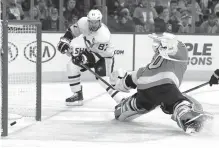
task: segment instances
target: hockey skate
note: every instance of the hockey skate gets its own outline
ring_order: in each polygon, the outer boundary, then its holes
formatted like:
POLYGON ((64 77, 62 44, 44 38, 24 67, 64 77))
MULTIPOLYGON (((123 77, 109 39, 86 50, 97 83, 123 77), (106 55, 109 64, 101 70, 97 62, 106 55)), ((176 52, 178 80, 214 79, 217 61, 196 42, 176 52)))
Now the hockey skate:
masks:
POLYGON ((190 134, 200 133, 205 127, 206 124, 211 122, 213 119, 213 115, 210 114, 206 112, 201 112, 203 113, 196 112, 192 110, 189 112, 188 112, 181 117, 181 124, 184 126, 181 126, 182 128, 185 132, 185 133, 190 134))
POLYGON ((193 134, 201 132, 206 126, 208 124, 213 120, 213 115, 209 113, 203 111, 203 108, 198 108, 197 104, 191 104, 191 103, 187 101, 183 101, 177 105, 176 106, 174 110, 174 115, 173 113, 172 119, 177 122, 178 126, 186 133, 189 134, 193 134))
MULTIPOLYGON (((202 131, 203 131, 203 130, 207 124, 208 123, 210 123, 213 119, 213 115, 212 115, 208 113, 204 112, 205 113, 199 113, 199 115, 197 115, 189 120, 183 122, 186 122, 184 123, 185 125, 184 131, 188 134, 192 134, 199 133, 202 131)), ((193 112, 192 114, 198 114, 194 112, 193 112)))
POLYGON ((66 99, 66 106, 82 106, 83 104, 83 95, 82 90, 81 90, 77 92, 72 96, 66 99))

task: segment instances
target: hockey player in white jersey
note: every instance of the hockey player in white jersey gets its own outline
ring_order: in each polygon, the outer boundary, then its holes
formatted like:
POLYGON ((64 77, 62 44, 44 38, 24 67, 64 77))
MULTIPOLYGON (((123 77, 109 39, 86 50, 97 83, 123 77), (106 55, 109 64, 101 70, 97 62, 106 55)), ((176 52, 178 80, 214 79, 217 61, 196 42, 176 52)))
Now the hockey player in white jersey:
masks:
POLYGON ((186 47, 182 42, 178 41, 175 35, 167 33, 164 33, 160 35, 152 34, 148 36, 153 39, 153 48, 155 52, 154 56, 151 62, 145 67, 140 68, 136 71, 128 73, 121 70, 114 71, 112 74, 112 79, 111 83, 114 87, 116 89, 120 91, 127 92, 131 89, 137 88, 137 93, 127 98, 124 98, 115 108, 115 117, 117 120, 124 121, 131 120, 143 114, 145 114, 153 110, 158 106, 160 106, 163 112, 167 114, 171 114, 172 119, 177 123, 180 128, 184 131, 188 133, 193 133, 198 132, 202 129, 204 121, 212 117, 211 115, 203 111, 202 105, 197 101, 193 98, 185 94, 182 94, 178 89, 182 81, 185 72, 187 68, 187 64, 188 54, 186 47))
MULTIPOLYGON (((91 68, 94 68, 96 73, 102 77, 107 78, 104 76, 109 76, 113 69, 114 61, 114 48, 111 42, 111 34, 107 27, 102 23, 102 13, 98 10, 90 10, 87 17, 83 17, 76 23, 69 27, 63 37, 60 38, 60 42, 58 44, 58 49, 61 53, 73 55, 72 60, 68 63, 67 67, 68 73, 68 78, 71 90, 74 95, 66 99, 66 105, 83 105, 83 96, 82 87, 80 82, 81 72, 84 72, 85 70, 80 64, 84 64, 91 68), (80 52, 77 49, 86 48, 84 51, 80 52)), ((119 94, 117 90, 112 89, 103 83, 99 80, 100 84, 101 84, 111 96, 114 100, 119 94)))

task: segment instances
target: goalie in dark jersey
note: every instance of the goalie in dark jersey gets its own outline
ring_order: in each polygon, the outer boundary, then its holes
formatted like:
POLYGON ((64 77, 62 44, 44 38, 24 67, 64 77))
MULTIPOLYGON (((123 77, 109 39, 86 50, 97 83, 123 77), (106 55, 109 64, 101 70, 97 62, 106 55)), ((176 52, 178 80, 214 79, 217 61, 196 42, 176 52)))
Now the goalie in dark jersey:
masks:
POLYGON ((187 133, 193 133, 198 132, 202 129, 203 125, 207 119, 211 119, 213 118, 211 114, 204 112, 201 104, 193 98, 185 94, 183 94, 179 91, 179 87, 182 81, 185 72, 187 68, 188 53, 186 47, 182 42, 178 41, 175 35, 167 33, 160 34, 162 35, 152 34, 148 36, 153 39, 153 48, 155 52, 151 62, 145 67, 140 68, 136 71, 128 73, 122 70, 117 70, 112 73, 111 82, 115 89, 125 92, 129 92, 129 90, 137 88, 137 93, 129 97, 123 99, 115 108, 115 119, 122 121, 131 120, 139 116, 147 113, 153 110, 158 106, 160 106, 164 113, 173 115, 171 117, 178 125, 181 129, 187 133))

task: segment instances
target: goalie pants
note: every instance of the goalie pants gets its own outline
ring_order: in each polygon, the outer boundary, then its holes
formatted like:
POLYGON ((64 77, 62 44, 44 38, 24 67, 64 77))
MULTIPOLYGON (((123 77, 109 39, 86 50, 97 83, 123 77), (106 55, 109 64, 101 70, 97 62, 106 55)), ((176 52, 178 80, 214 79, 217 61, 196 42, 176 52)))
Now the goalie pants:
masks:
POLYGON ((195 107, 200 109, 201 111, 202 109, 202 107, 200 103, 194 99, 188 96, 181 93, 177 87, 173 84, 165 84, 143 90, 138 89, 136 95, 135 93, 136 101, 136 105, 138 109, 145 109, 148 111, 150 111, 154 109, 158 106, 160 106, 163 112, 167 114, 173 114, 174 109, 175 105, 176 105, 184 100, 186 100, 194 104, 195 107))
MULTIPOLYGON (((112 71, 113 71, 114 63, 114 58, 108 58, 98 57, 94 55, 95 54, 88 52, 90 58, 89 60, 89 64, 85 64, 90 68, 94 68, 94 70, 98 75, 102 77, 107 76, 109 76, 112 71)), ((69 83, 72 93, 77 92, 81 90, 81 72, 85 72, 87 70, 73 63, 71 59, 67 65, 67 70, 69 83)))

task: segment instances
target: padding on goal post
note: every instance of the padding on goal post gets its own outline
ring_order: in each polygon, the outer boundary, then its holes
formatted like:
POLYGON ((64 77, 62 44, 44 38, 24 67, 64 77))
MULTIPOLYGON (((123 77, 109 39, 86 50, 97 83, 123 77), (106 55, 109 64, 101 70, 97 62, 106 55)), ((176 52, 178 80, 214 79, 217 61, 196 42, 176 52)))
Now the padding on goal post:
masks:
POLYGON ((12 122, 16 122, 17 119, 24 118, 35 118, 36 121, 41 121, 41 53, 41 23, 37 21, 1 21, 1 43, 0 45, 2 50, 1 59, 1 110, 1 136, 7 136, 10 130, 10 126, 7 126, 12 122))

